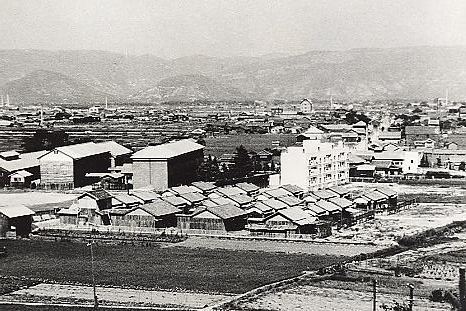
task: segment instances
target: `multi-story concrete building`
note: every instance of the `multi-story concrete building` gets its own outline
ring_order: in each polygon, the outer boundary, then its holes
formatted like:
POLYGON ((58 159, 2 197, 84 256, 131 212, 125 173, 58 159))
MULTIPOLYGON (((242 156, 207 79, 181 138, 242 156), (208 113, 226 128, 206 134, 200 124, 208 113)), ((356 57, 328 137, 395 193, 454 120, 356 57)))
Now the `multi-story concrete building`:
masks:
POLYGON ((187 139, 154 146, 149 146, 137 152, 131 157, 133 161, 133 185, 135 189, 148 188, 159 191, 165 190, 171 187, 190 183, 197 180, 197 170, 203 159, 203 146, 187 139))
POLYGON ((329 143, 325 143, 318 140, 304 140, 302 146, 292 146, 283 151, 281 155, 281 162, 280 185, 293 184, 309 191, 313 191, 347 183, 349 180, 348 150, 340 141, 338 144, 329 143))

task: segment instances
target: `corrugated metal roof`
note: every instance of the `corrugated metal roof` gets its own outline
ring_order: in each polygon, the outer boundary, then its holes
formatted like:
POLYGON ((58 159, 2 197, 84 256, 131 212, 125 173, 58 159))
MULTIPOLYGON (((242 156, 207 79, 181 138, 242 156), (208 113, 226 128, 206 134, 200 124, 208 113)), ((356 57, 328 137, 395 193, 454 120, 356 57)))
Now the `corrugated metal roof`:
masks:
POLYGON ((35 214, 32 210, 23 205, 9 205, 7 206, 0 206, 0 213, 4 215, 9 218, 14 218, 23 216, 27 216, 35 214))
POLYGON ((194 142, 194 141, 187 139, 183 140, 177 141, 155 146, 150 146, 143 149, 133 154, 132 159, 168 159, 184 154, 195 151, 200 150, 204 148, 204 146, 194 142))

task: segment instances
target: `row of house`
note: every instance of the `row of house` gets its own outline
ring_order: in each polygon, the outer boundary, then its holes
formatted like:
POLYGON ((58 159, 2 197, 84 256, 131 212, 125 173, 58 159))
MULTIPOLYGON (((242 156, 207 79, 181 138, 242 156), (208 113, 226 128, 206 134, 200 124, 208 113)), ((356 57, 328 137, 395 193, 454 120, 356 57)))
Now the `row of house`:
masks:
POLYGON ((372 217, 376 211, 397 207, 397 193, 389 189, 375 189, 355 194, 343 187, 337 186, 328 189, 309 192, 295 185, 286 185, 272 189, 261 189, 253 184, 241 183, 227 187, 216 187, 213 183, 195 182, 187 186, 179 186, 170 188, 160 193, 149 191, 135 191, 128 193, 112 193, 102 190, 97 190, 81 194, 70 207, 59 211, 61 224, 76 225, 89 223, 127 227, 141 227, 158 228, 177 227, 180 231, 188 233, 219 234, 246 229, 252 234, 280 234, 286 236, 297 234, 312 234, 320 236, 330 236, 332 226, 350 225, 372 217))

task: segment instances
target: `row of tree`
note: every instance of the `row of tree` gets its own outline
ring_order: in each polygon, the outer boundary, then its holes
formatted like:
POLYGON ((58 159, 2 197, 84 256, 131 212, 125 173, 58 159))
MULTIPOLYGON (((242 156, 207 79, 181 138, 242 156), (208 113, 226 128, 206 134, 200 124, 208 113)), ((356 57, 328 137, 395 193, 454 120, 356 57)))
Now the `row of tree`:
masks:
POLYGON ((250 176, 259 171, 275 171, 276 169, 275 163, 272 160, 270 163, 262 162, 256 157, 251 157, 247 149, 243 145, 237 147, 234 156, 232 165, 227 165, 226 163, 220 164, 216 158, 211 156, 206 157, 199 167, 198 170, 198 176, 200 180, 207 181, 213 181, 229 179, 236 179, 250 176))

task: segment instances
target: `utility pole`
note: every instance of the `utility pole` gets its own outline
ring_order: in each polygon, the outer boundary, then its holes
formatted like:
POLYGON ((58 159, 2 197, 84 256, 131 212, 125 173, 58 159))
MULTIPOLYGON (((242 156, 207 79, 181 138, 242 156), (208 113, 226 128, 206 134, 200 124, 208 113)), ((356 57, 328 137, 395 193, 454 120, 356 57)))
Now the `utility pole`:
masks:
POLYGON ((376 311, 376 304, 377 288, 377 281, 375 278, 373 281, 373 307, 373 311, 376 311))
POLYGON ((92 278, 93 288, 94 306, 94 310, 97 310, 98 306, 98 298, 96 292, 95 276, 94 269, 94 259, 93 248, 93 244, 95 244, 94 240, 92 238, 91 242, 88 243, 87 246, 90 246, 91 260, 91 268, 92 278))
POLYGON ((459 270, 459 275, 460 273, 459 280, 459 291, 460 311, 466 311, 466 289, 465 268, 463 267, 462 266, 459 270))
POLYGON ((414 285, 410 283, 409 285, 408 283, 409 291, 410 289, 409 298, 409 311, 412 311, 413 309, 413 299, 414 285))

